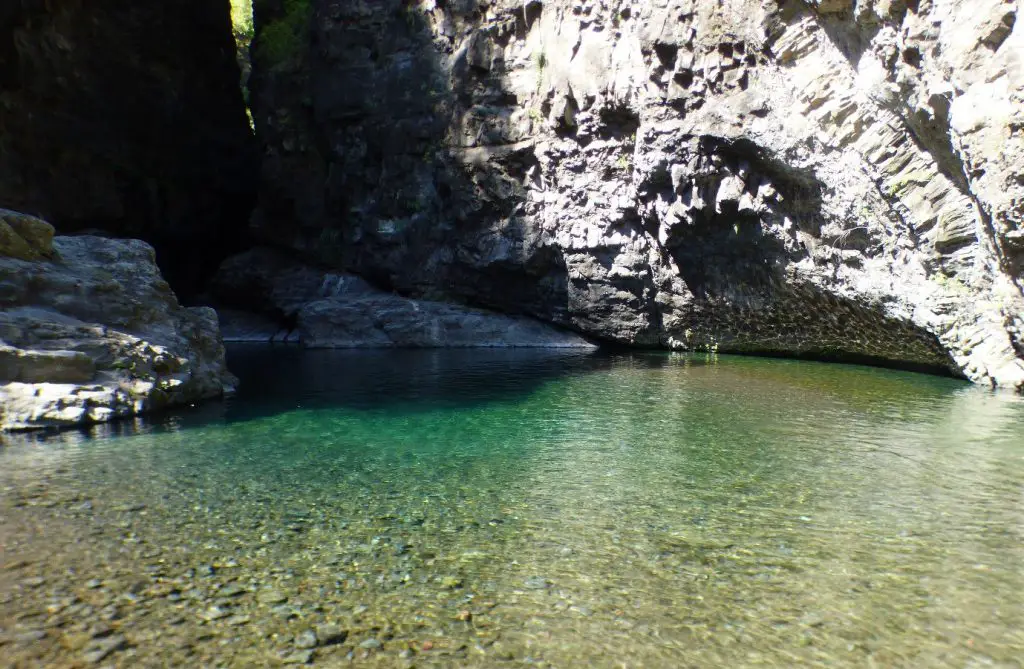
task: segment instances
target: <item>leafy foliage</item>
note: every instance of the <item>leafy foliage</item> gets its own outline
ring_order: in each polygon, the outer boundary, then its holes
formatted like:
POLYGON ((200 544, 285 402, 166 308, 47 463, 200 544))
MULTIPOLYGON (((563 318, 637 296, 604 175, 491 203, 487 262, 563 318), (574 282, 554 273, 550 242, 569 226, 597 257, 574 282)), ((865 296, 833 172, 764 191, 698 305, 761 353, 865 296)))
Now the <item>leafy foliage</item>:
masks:
POLYGON ((306 42, 305 38, 312 10, 309 0, 284 0, 284 15, 262 27, 257 42, 257 58, 271 65, 300 58, 306 42))

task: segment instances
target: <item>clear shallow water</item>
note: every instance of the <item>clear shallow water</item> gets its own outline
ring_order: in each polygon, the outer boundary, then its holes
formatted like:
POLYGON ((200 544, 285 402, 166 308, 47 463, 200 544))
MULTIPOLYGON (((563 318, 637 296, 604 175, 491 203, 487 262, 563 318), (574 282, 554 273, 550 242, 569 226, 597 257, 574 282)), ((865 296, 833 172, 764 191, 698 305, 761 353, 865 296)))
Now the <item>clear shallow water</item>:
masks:
POLYGON ((856 367, 748 358, 693 358, 663 354, 604 356, 530 351, 312 352, 235 348, 230 359, 245 383, 240 397, 148 423, 138 422, 39 438, 8 438, 0 456, 0 661, 15 666, 259 666, 310 661, 316 666, 785 667, 1024 667, 1024 400, 933 377, 856 367), (344 641, 308 650, 308 631, 324 623, 348 632, 344 641))

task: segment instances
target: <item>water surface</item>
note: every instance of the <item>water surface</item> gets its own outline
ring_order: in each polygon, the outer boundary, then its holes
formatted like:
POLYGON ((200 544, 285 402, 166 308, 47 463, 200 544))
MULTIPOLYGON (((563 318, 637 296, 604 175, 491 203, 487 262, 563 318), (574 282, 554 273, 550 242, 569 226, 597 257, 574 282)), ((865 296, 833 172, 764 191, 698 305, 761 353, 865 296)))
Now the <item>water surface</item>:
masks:
POLYGON ((239 397, 148 422, 138 421, 59 435, 7 438, 0 456, 0 657, 12 666, 258 666, 310 662, 316 666, 781 667, 1024 667, 1024 400, 946 379, 860 367, 748 358, 496 351, 320 352, 232 348, 230 361, 245 383, 239 397), (348 634, 314 641, 308 631, 326 623, 348 634))

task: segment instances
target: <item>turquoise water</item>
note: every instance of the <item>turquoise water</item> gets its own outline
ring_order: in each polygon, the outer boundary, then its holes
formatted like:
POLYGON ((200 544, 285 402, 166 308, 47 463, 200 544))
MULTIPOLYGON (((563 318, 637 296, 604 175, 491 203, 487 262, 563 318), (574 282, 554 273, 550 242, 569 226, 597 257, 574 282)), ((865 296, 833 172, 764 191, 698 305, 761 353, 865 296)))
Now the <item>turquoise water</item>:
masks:
POLYGON ((0 453, 0 657, 12 666, 267 666, 311 662, 314 666, 785 667, 1024 667, 1024 399, 947 379, 867 368, 754 358, 490 351, 324 352, 236 347, 230 361, 245 383, 239 397, 161 418, 51 436, 9 438, 0 453))

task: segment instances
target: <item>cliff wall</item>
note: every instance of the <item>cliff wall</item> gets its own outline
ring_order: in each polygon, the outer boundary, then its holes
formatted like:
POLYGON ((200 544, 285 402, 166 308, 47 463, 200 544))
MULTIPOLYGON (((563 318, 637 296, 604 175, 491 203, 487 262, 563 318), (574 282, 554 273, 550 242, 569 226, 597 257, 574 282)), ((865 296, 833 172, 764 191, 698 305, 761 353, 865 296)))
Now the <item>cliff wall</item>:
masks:
POLYGON ((1024 387, 1021 273, 1024 242, 1024 29, 1018 0, 899 0, 572 2, 568 0, 373 0, 266 0, 258 3, 253 105, 265 152, 256 236, 318 262, 350 270, 405 294, 460 301, 538 317, 600 338, 628 344, 863 360, 942 370, 994 385, 1024 387))

